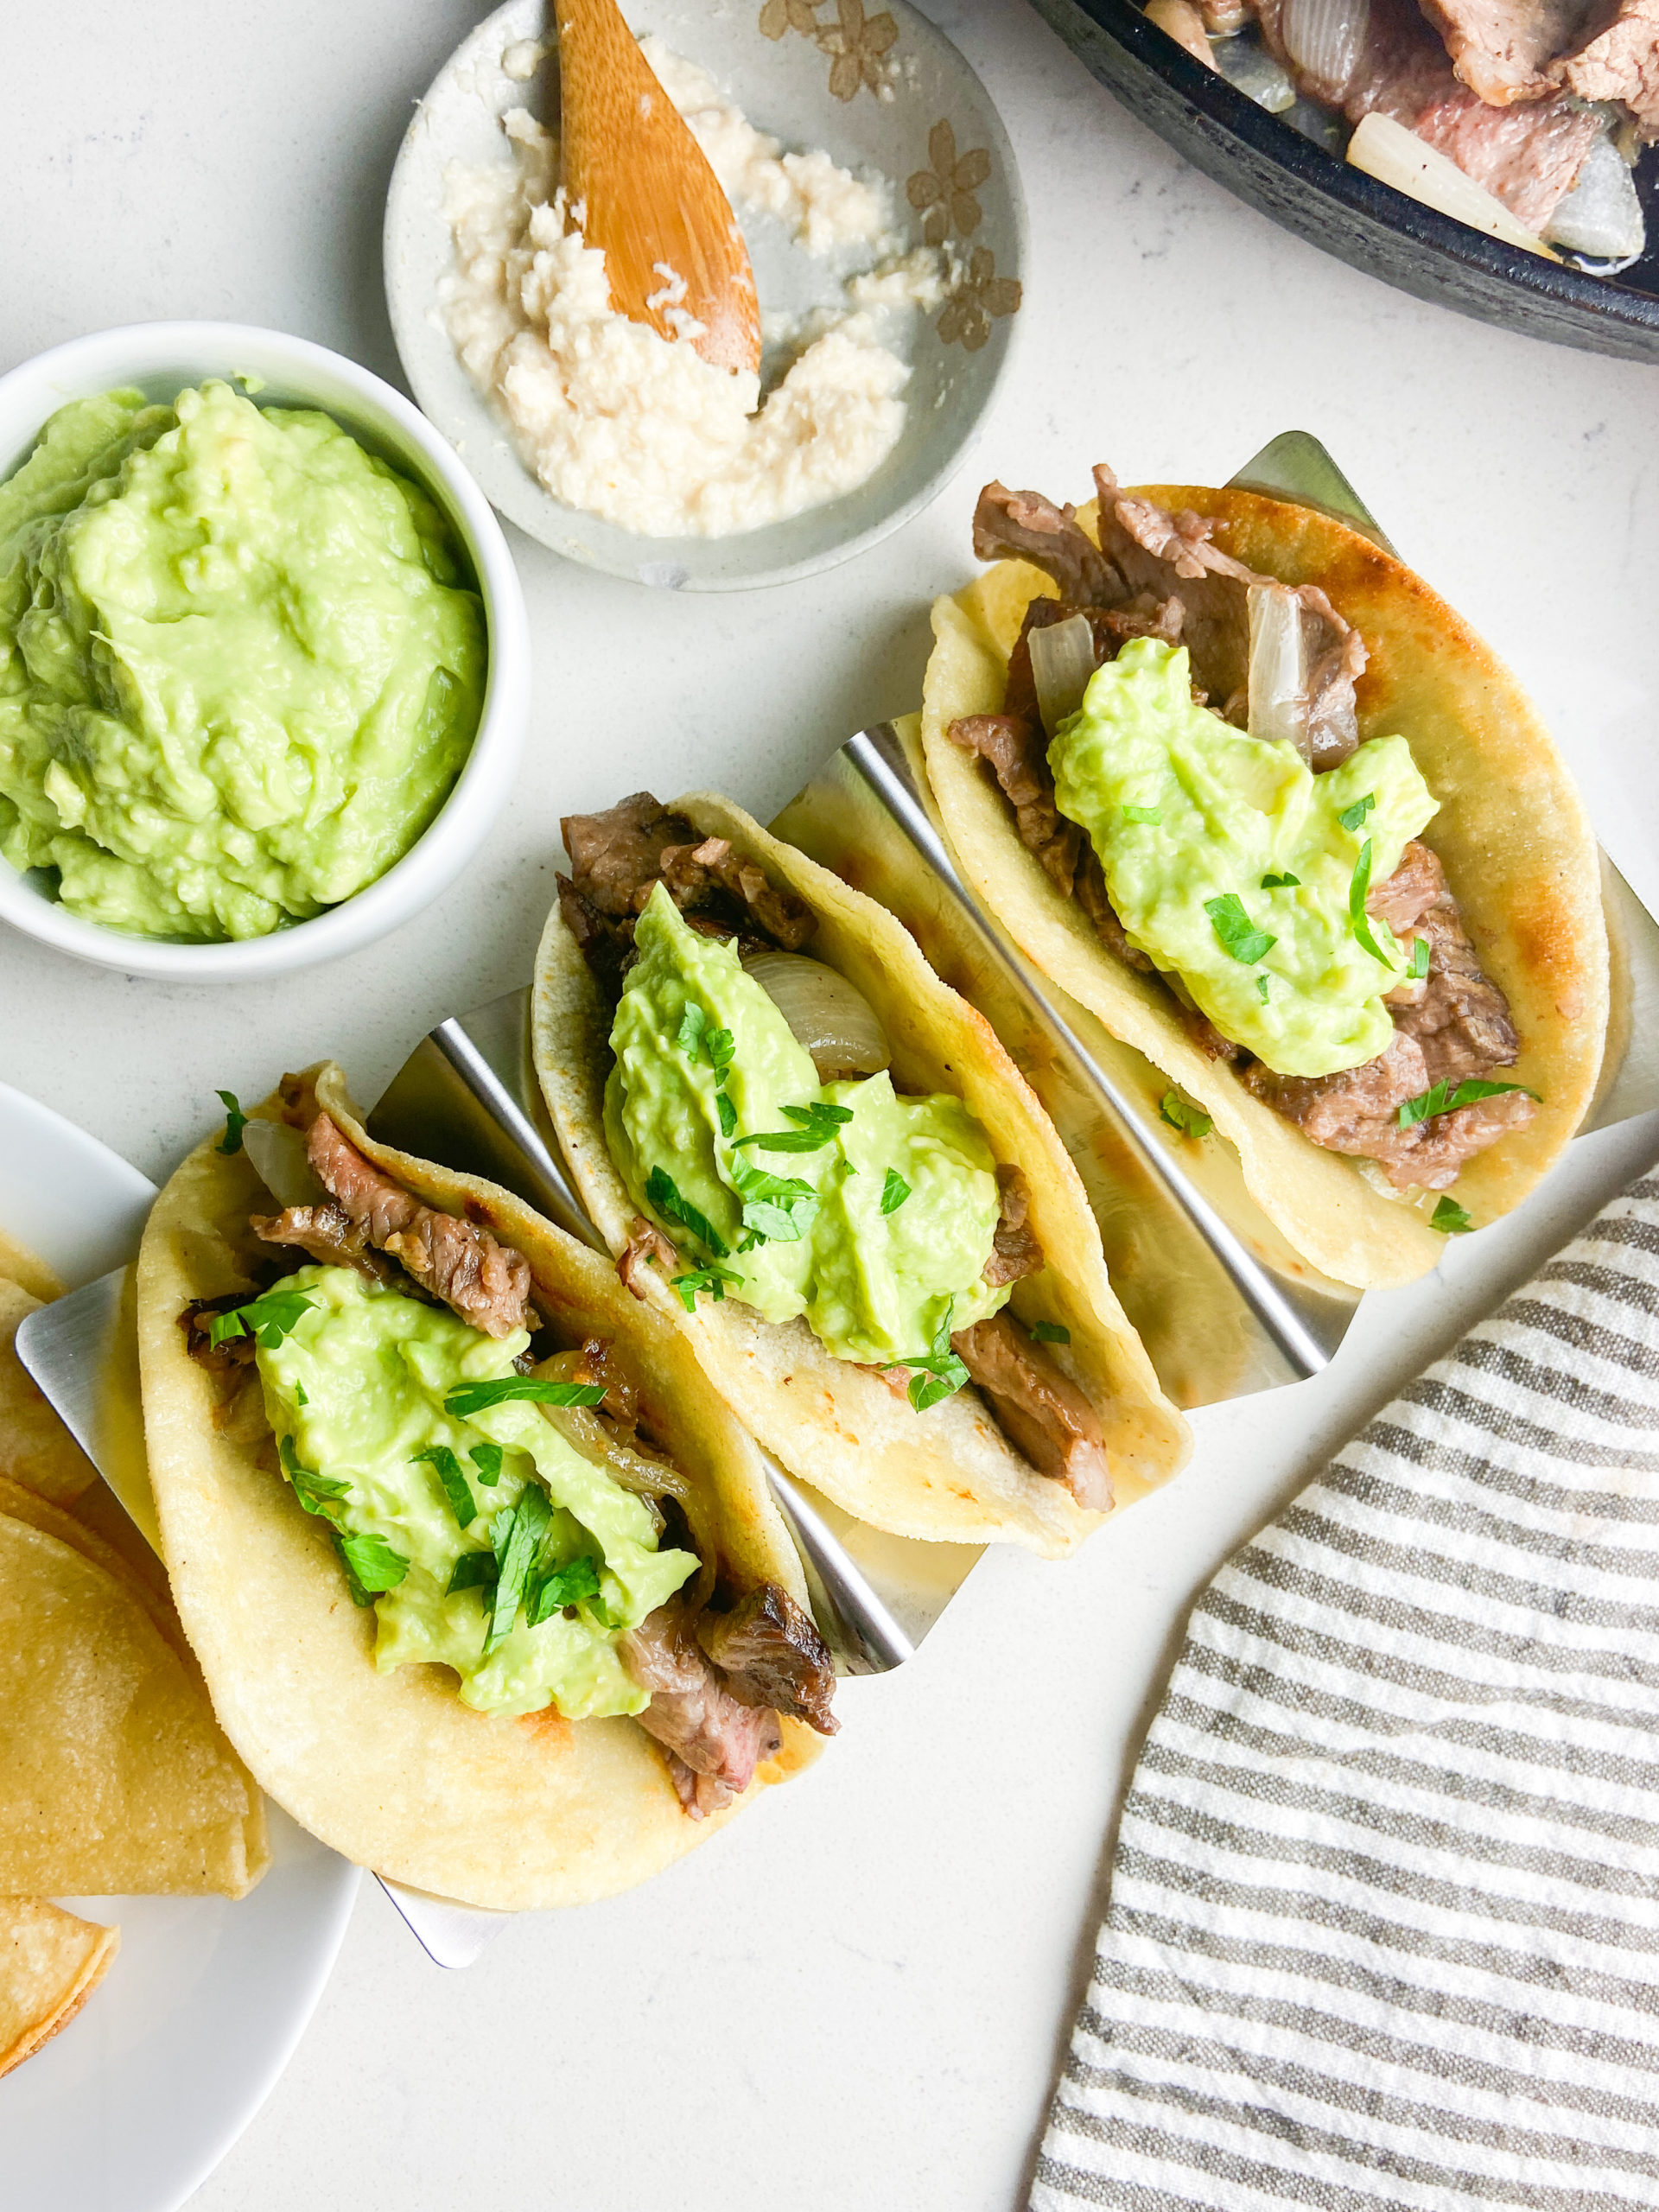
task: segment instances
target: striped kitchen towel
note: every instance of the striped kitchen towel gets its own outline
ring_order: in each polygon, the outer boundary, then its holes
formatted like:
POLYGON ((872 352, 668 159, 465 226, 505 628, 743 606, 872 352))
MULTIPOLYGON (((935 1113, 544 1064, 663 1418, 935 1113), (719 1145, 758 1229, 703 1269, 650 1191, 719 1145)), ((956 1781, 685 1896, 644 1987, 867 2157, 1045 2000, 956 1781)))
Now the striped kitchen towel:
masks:
POLYGON ((1127 1799, 1095 1965, 1039 2158, 1031 2205, 1048 2212, 1087 2203, 1147 2212, 1258 2212, 1258 2207, 1409 2212, 1610 2212, 1659 2205, 1659 1173, 1616 1201, 1522 1292, 1402 1395, 1277 1521, 1229 1563, 1199 1601, 1127 1799))

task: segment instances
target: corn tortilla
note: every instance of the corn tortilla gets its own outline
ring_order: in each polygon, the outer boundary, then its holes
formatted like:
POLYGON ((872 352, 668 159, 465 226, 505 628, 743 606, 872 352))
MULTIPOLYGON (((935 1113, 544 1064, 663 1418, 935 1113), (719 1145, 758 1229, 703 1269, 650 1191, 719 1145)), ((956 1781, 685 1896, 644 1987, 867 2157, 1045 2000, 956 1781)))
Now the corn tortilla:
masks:
POLYGON ((119 1947, 120 1929, 87 1922, 41 1898, 0 1895, 0 2076, 22 2063, 69 2024, 107 1971, 119 1947))

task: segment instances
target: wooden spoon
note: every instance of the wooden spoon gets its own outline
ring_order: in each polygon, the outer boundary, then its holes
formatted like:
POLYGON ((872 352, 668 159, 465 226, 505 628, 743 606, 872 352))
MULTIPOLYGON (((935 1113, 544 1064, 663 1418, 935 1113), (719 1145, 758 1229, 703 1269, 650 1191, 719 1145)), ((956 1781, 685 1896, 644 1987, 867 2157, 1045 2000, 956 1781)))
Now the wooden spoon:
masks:
POLYGON ((717 366, 758 372, 761 347, 758 298, 748 252, 725 194, 702 150, 651 68, 613 0, 556 0, 563 180, 588 244, 605 252, 613 308, 671 340, 678 335, 669 308, 696 318, 704 334, 692 341, 702 358, 717 366))

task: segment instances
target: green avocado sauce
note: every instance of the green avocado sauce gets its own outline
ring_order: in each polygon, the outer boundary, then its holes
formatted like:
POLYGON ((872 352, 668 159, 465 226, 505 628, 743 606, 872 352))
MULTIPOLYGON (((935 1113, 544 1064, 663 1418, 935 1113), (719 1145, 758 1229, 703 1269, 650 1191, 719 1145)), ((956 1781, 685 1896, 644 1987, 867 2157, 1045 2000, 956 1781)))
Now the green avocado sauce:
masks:
POLYGON ((317 913, 370 885, 411 848, 448 797, 476 735, 487 668, 482 609, 433 502, 321 413, 262 409, 213 381, 162 407, 128 390, 72 403, 50 419, 29 458, 0 488, 0 854, 14 868, 55 870, 61 904, 90 920, 136 935, 212 940, 254 938, 317 913))
POLYGON ((692 1260, 693 1286, 742 1300, 774 1323, 801 1315, 835 1356, 865 1363, 908 1362, 927 1355, 942 1330, 964 1328, 999 1310, 1009 1292, 982 1281, 1001 1209, 994 1156, 980 1126, 958 1097, 898 1096, 887 1073, 821 1087, 812 1062, 765 990, 743 969, 735 946, 693 931, 658 884, 636 927, 637 959, 617 1007, 611 1038, 615 1060, 605 1096, 608 1149, 634 1201, 692 1260), (741 1141, 782 1135, 786 1149, 741 1141))
POLYGON ((1365 893, 1385 880, 1439 808, 1401 736, 1367 740, 1342 766, 1316 776, 1290 745, 1255 741, 1192 700, 1187 651, 1141 638, 1093 674, 1079 712, 1059 724, 1048 751, 1060 810, 1089 835, 1126 934, 1163 972, 1173 974, 1218 1030, 1279 1073, 1312 1077, 1360 1065, 1386 1050, 1395 1031, 1383 996, 1408 973, 1407 955, 1384 922, 1364 914, 1365 893))
POLYGON ((698 1568, 693 1554, 658 1548, 654 1520, 645 1503, 571 1446, 533 1402, 513 1399, 462 1415, 445 1405, 459 1385, 518 1379, 512 1363, 529 1344, 524 1331, 495 1341, 441 1309, 338 1268, 305 1266, 263 1296, 287 1330, 264 1329, 255 1355, 283 1471, 300 1501, 332 1528, 352 1594, 377 1612, 376 1664, 384 1672, 408 1663, 442 1663, 459 1675, 461 1701, 484 1713, 515 1716, 552 1706, 569 1719, 635 1713, 648 1701, 617 1656, 617 1637, 670 1598, 698 1568))

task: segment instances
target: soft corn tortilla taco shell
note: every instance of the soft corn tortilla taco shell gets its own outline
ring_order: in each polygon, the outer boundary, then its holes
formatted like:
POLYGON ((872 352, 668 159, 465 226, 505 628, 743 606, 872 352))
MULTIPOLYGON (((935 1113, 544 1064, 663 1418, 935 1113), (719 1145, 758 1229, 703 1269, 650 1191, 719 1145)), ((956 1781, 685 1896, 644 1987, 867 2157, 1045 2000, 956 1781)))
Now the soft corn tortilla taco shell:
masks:
MULTIPOLYGON (((817 925, 806 950, 853 981, 874 1008, 892 1046, 893 1080, 901 1090, 960 1095, 983 1126, 998 1161, 1022 1168, 1030 1185, 1030 1221, 1049 1264, 1014 1287, 1010 1304, 1021 1320, 1054 1322, 1070 1330, 1071 1344, 1051 1349, 1102 1412, 1118 1504, 1131 1502, 1177 1471, 1191 1449, 1186 1423, 1162 1395, 1149 1361, 1114 1294, 1081 1182, 1053 1128, 984 1020, 933 973, 910 936, 890 914, 715 795, 696 794, 673 802, 704 836, 721 835, 811 907, 817 925)), ((862 1522, 902 1535, 963 1542, 1014 1541, 1052 1557, 1071 1552, 1104 1516, 1083 1510, 1059 1482, 1037 1474, 1007 1442, 976 1393, 966 1389, 919 1416, 874 1371, 832 1357, 802 1319, 774 1325, 736 1300, 700 1300, 692 1316, 653 1269, 644 1270, 651 1296, 692 1341, 702 1364, 750 1431, 789 1469, 862 1522)), ((533 1000, 537 1070, 582 1200, 613 1253, 624 1249, 636 1210, 606 1147, 602 1115, 611 1014, 556 905, 542 941, 533 1000)))
POLYGON ((119 1948, 120 1929, 86 1922, 39 1897, 0 1895, 0 2076, 24 2061, 69 2024, 104 1976, 119 1948))
POLYGON ((64 1294, 65 1286, 54 1269, 31 1250, 0 1226, 0 1276, 19 1284, 41 1302, 48 1302, 64 1294))
MULTIPOLYGON (((246 1227, 271 1201, 245 1155, 224 1156, 209 1141, 185 1162, 157 1198, 139 1256, 140 1347, 150 1467, 174 1593, 226 1731, 267 1792, 311 1832, 355 1861, 432 1892, 504 1910, 572 1905, 617 1892, 652 1875, 707 1837, 738 1808, 696 1822, 683 1814, 659 1749, 630 1718, 568 1722, 551 1710, 520 1719, 482 1716, 461 1705, 449 1669, 409 1665, 382 1675, 374 1665, 375 1614, 353 1606, 326 1529, 302 1511, 276 1471, 257 1388, 230 1397, 226 1382, 189 1359, 177 1316, 192 1300, 251 1287, 252 1265, 271 1254, 246 1227)), ((623 1293, 612 1268, 493 1184, 445 1171, 373 1142, 363 1129, 336 1067, 318 1073, 317 1096, 355 1146, 427 1203, 474 1221, 524 1255, 550 1318, 569 1342, 593 1333, 611 1340, 639 1387, 642 1415, 687 1475, 708 1486, 723 1557, 741 1585, 772 1580, 807 1605, 800 1564, 770 1497, 760 1458, 673 1331, 623 1293)), ((785 1719, 783 1747, 740 1803, 810 1763, 821 1740, 801 1723, 785 1719)))
POLYGON ((96 1471, 18 1358, 14 1340, 22 1319, 48 1301, 16 1281, 0 1276, 0 1474, 52 1500, 67 1503, 97 1480, 96 1471))
POLYGON ((195 1669, 165 1636, 131 1575, 99 1562, 86 1543, 67 1541, 29 1521, 0 1516, 0 1893, 245 1895, 268 1864, 263 1801, 216 1726, 195 1669))
MULTIPOLYGON (((1608 1020, 1608 957, 1595 840, 1580 797, 1548 732, 1509 671, 1421 579, 1362 537, 1326 517, 1245 492, 1153 486, 1139 493, 1170 511, 1191 508, 1215 520, 1214 542, 1249 566, 1291 584, 1318 583, 1364 639, 1370 659, 1357 691, 1361 738, 1402 734, 1440 805, 1425 836, 1442 861, 1482 963, 1507 994, 1523 1049, 1510 1076, 1543 1100, 1531 1124, 1473 1159, 1452 1191, 1478 1226, 1513 1209, 1560 1156, 1594 1095, 1608 1020)), ((1330 1275, 1363 1288, 1403 1284, 1433 1268, 1445 1242, 1421 1210, 1375 1189, 1354 1161, 1316 1147, 1192 1042, 1166 991, 1109 954, 1076 901, 1061 895, 1018 838, 1012 814, 988 772, 946 734, 955 718, 1001 708, 1008 661, 1027 603, 1055 588, 1034 567, 1003 561, 932 611, 936 642, 925 679, 924 736, 928 776, 963 874, 1030 958, 1212 1116, 1218 1135, 1236 1148, 1249 1193, 1300 1251, 1330 1275)), ((1096 536, 1093 503, 1078 518, 1096 536)))

